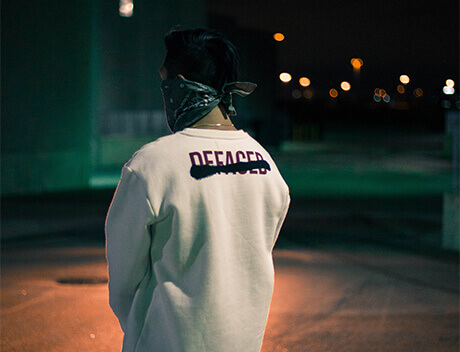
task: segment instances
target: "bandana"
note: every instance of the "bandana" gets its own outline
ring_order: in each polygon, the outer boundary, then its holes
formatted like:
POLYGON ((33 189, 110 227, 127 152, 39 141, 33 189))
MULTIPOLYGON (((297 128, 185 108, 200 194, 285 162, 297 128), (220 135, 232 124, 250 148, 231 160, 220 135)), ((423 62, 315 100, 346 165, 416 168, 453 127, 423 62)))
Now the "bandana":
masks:
POLYGON ((169 128, 174 133, 190 126, 211 112, 221 102, 230 116, 234 116, 237 114, 233 105, 232 96, 235 93, 243 97, 247 96, 254 91, 257 85, 249 82, 238 82, 226 83, 220 91, 201 83, 188 80, 179 76, 174 79, 163 81, 161 88, 163 95, 166 115, 169 128))

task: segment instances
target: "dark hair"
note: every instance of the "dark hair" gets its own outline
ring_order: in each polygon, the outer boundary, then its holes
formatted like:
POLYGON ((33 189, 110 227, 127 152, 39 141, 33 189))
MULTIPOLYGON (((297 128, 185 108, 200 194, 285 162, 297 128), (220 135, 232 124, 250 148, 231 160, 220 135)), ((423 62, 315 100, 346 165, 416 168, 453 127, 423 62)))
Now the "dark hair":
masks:
POLYGON ((220 90, 225 83, 236 81, 238 78, 238 72, 239 58, 236 47, 222 34, 215 30, 205 29, 201 28, 185 30, 179 29, 175 27, 166 34, 165 39, 166 54, 164 66, 167 70, 169 79, 175 78, 178 74, 182 74, 188 80, 199 82, 220 90))

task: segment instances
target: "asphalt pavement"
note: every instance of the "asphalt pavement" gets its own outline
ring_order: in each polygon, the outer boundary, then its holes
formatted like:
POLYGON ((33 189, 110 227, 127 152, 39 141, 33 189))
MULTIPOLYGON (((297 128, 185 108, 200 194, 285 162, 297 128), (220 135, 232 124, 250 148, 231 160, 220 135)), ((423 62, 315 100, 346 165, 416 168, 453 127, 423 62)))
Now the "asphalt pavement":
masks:
MULTIPOLYGON (((362 352, 376 351, 381 352, 457 352, 459 348, 459 308, 458 267, 457 263, 374 245, 320 245, 303 247, 282 238, 274 251, 275 273, 275 287, 262 352, 323 352, 339 351, 362 352)), ((2 247, 1 352, 94 352, 112 352, 121 350, 122 334, 117 321, 108 304, 107 269, 103 242, 88 238, 71 236, 56 236, 52 239, 29 243, 10 243, 2 247)), ((162 351, 157 347, 151 351, 162 351)))

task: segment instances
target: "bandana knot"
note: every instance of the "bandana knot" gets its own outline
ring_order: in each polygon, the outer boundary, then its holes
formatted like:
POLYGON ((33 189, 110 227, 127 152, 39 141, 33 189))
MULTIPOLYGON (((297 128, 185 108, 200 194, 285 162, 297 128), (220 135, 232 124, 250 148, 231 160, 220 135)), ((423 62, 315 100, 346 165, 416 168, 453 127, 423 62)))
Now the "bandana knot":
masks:
POLYGON ((161 89, 163 93, 165 108, 168 124, 172 132, 177 132, 193 124, 211 112, 221 102, 230 116, 234 116, 237 114, 233 102, 232 94, 237 94, 244 97, 253 92, 258 85, 248 82, 233 82, 224 84, 220 91, 201 83, 187 80, 178 76, 177 78, 163 81, 161 89))

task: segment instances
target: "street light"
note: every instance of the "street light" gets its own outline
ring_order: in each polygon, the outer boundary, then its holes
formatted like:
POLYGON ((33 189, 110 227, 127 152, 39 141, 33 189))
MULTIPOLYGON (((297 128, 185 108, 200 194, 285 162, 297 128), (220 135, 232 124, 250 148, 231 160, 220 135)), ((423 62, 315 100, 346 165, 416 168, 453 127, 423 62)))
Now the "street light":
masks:
POLYGON ((308 87, 311 83, 310 79, 309 79, 306 77, 301 77, 299 80, 299 84, 304 87, 308 87))
POLYGON ((361 68, 363 65, 363 60, 360 58, 352 58, 350 61, 351 64, 353 68, 353 78, 355 86, 355 90, 356 88, 359 93, 361 91, 360 72, 361 68))
POLYGON ((280 42, 284 40, 285 38, 285 36, 281 33, 275 33, 273 36, 274 40, 280 42))
POLYGON ((359 72, 361 67, 363 66, 363 60, 359 58, 352 58, 350 61, 351 65, 353 66, 353 70, 359 72))
POLYGON ((400 82, 404 84, 408 84, 410 82, 410 78, 406 75, 401 75, 400 78, 400 82))
POLYGON ((133 15, 133 11, 134 7, 133 0, 120 0, 119 5, 119 13, 121 17, 130 17, 133 15))
POLYGON ((454 87, 455 86, 455 82, 451 79, 447 79, 446 82, 446 86, 450 88, 454 87))
POLYGON ((279 79, 284 83, 287 83, 291 81, 292 77, 289 73, 285 72, 284 72, 279 75, 279 79))
POLYGON ((341 84, 341 86, 342 90, 347 91, 349 91, 351 88, 351 86, 349 82, 343 81, 341 84))
POLYGON ((455 89, 454 87, 450 87, 446 85, 446 86, 443 87, 443 93, 446 95, 453 95, 455 93, 455 89))

